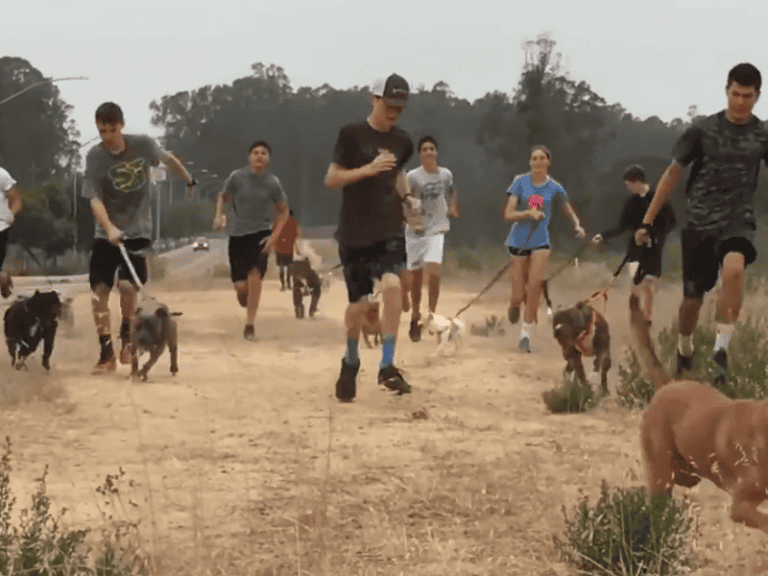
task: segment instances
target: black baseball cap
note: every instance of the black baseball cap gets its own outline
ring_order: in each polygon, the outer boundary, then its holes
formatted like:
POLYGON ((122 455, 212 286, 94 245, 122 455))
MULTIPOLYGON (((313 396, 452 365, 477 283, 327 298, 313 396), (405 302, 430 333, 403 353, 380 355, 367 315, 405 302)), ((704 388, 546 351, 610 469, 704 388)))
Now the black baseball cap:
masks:
POLYGON ((646 182, 645 172, 642 166, 638 164, 635 164, 628 166, 624 173, 623 180, 630 181, 639 181, 646 182))
POLYGON ((402 77, 393 73, 385 79, 377 79, 372 86, 372 95, 383 98, 386 103, 391 106, 405 106, 409 93, 409 86, 406 80, 402 77))

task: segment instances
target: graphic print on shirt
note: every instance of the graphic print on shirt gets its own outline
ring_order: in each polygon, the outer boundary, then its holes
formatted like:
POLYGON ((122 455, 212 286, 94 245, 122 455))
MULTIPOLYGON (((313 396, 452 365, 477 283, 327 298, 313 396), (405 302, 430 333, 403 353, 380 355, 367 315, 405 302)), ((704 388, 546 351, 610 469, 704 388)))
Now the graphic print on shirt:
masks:
POLYGON ((140 157, 133 160, 120 163, 113 166, 108 170, 108 175, 115 189, 122 192, 131 192, 141 189, 146 186, 147 180, 145 166, 145 159, 140 157))

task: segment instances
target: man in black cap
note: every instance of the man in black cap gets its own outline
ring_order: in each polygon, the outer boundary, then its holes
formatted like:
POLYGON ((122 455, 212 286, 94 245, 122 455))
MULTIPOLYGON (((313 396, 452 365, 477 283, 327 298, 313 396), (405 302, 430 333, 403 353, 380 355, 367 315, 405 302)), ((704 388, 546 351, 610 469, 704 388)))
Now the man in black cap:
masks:
MULTIPOLYGON (((627 261, 630 275, 633 280, 633 291, 640 299, 642 309, 647 320, 651 320, 654 286, 654 280, 661 276, 663 247, 668 233, 676 224, 675 216, 670 204, 666 202, 654 220, 655 240, 651 246, 637 246, 633 234, 629 239, 627 261)), ((592 240, 594 244, 602 244, 604 240, 617 236, 627 231, 634 231, 642 225, 642 220, 654 196, 654 191, 647 182, 643 168, 637 164, 628 167, 623 176, 626 188, 633 194, 625 203, 618 226, 608 231, 595 235, 592 240)))
POLYGON ((356 395, 356 380, 360 365, 358 347, 362 321, 374 290, 374 281, 378 283, 376 292, 381 292, 383 304, 382 360, 378 371, 378 383, 397 394, 411 393, 411 387, 394 364, 394 351, 401 310, 401 290, 399 274, 406 261, 404 233, 404 202, 416 214, 420 208, 420 201, 410 193, 403 168, 413 152, 413 144, 408 134, 396 126, 409 94, 409 85, 400 75, 392 74, 384 80, 377 80, 372 87, 372 110, 365 121, 347 125, 340 130, 325 182, 329 188, 342 188, 342 202, 338 233, 340 259, 343 266, 349 301, 345 316, 347 349, 336 386, 336 396, 340 401, 351 402, 356 395))

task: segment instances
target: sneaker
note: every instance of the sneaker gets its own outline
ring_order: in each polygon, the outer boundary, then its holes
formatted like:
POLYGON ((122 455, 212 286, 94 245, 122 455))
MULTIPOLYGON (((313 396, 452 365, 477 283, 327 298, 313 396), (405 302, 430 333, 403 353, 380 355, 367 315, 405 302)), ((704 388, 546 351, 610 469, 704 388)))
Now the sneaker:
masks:
POLYGON ((99 361, 95 366, 92 372, 92 375, 103 375, 103 374, 116 371, 116 359, 114 355, 109 358, 105 360, 100 359, 99 361))
POLYGON ((249 324, 246 324, 244 330, 244 339, 250 341, 256 341, 257 339, 255 333, 255 329, 253 325, 249 324))
POLYGON ((685 356, 681 354, 678 349, 677 354, 677 363, 676 376, 680 376, 685 371, 692 371, 692 363, 693 355, 689 356, 685 356))
POLYGON ((410 394, 412 391, 411 387, 404 378, 401 371, 392 364, 381 368, 380 369, 378 375, 378 384, 383 386, 395 393, 397 395, 410 394))
POLYGON ((718 388, 724 388, 726 384, 727 358, 727 353, 725 349, 720 349, 715 352, 713 359, 716 365, 716 375, 713 382, 713 385, 718 388))
POLYGON ((528 353, 531 353, 530 340, 528 336, 524 336, 520 339, 519 343, 519 347, 520 351, 528 353))
POLYGON ((508 307, 508 318, 511 324, 515 324, 519 321, 520 317, 520 307, 508 307))
POLYGON ((336 397, 341 402, 352 402, 356 395, 356 378, 361 364, 353 365, 348 364, 343 357, 340 375, 336 383, 336 397))
POLYGON ((418 319, 412 319, 410 324, 409 335, 410 339, 414 342, 420 341, 421 337, 422 327, 420 324, 418 319))

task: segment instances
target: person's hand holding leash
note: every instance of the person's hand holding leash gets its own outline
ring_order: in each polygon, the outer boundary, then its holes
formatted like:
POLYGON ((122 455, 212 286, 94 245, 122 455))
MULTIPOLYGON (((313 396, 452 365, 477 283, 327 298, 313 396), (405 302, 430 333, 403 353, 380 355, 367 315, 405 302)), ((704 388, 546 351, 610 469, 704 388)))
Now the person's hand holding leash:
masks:
POLYGON ((645 246, 650 247, 653 242, 653 229, 652 225, 648 224, 642 224, 635 232, 634 236, 636 245, 639 246, 645 246))
POLYGON ((540 222, 545 219, 546 215, 543 211, 535 208, 531 208, 526 211, 528 217, 536 221, 536 222, 540 222))
POLYGON ((114 246, 118 246, 122 243, 124 232, 112 224, 111 224, 106 231, 108 241, 114 246))
POLYGON ((586 237, 586 233, 583 227, 580 224, 575 227, 575 234, 578 239, 582 239, 586 237))

